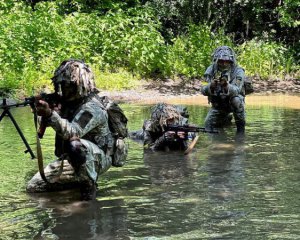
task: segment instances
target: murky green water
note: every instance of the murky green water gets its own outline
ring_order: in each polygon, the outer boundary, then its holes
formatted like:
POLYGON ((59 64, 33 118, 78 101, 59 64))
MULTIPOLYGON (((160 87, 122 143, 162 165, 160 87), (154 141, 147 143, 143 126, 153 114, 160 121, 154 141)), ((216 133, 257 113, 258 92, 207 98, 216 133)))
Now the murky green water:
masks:
MULTIPOLYGON (((78 202, 79 193, 75 190, 57 193, 37 194, 26 194, 25 189, 26 183, 37 170, 36 161, 31 159, 29 154, 24 154, 25 147, 9 119, 5 117, 0 123, 0 239, 166 239, 300 239, 300 155, 299 151, 300 111, 286 108, 278 108, 266 105, 262 106, 248 106, 247 111, 247 135, 244 142, 236 142, 234 138, 234 127, 227 129, 224 134, 214 137, 202 134, 193 152, 188 157, 178 153, 144 153, 141 144, 131 141, 127 166, 120 169, 112 168, 100 178, 97 202, 78 202)), ((30 144, 34 143, 32 115, 28 107, 11 110, 30 144)), ((123 105, 130 122, 129 126, 131 130, 140 128, 144 119, 149 117, 149 106, 123 105)), ((201 106, 189 105, 190 121, 202 126, 208 108, 201 106)), ((52 161, 53 130, 47 129, 46 135, 42 142, 46 162, 52 161)))

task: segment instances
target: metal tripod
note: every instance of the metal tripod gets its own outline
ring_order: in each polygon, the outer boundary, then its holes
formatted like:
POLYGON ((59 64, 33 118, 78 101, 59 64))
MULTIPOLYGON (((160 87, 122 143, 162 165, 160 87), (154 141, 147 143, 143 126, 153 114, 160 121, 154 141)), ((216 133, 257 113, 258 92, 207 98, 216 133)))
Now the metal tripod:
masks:
POLYGON ((23 152, 27 153, 29 152, 31 156, 32 160, 33 158, 34 160, 35 156, 32 150, 22 132, 16 121, 13 116, 9 110, 10 107, 14 107, 21 106, 20 104, 7 105, 6 100, 7 99, 3 99, 3 101, 2 105, 0 105, 3 110, 3 111, 0 117, 0 123, 4 116, 8 116, 10 118, 14 125, 21 138, 25 145, 27 149, 23 152))

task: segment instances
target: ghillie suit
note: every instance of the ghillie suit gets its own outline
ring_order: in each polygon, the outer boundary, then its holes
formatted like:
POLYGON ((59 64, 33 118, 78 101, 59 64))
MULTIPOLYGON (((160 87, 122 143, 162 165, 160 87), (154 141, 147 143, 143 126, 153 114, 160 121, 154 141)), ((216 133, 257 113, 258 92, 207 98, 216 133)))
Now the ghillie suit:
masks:
POLYGON ((221 46, 216 49, 212 56, 213 63, 206 69, 204 76, 208 84, 201 89, 202 95, 208 96, 208 100, 212 107, 207 115, 205 122, 205 127, 209 129, 215 127, 222 127, 230 122, 232 117, 230 113, 233 113, 237 129, 237 132, 243 133, 245 128, 245 105, 244 101, 245 95, 245 86, 244 88, 245 74, 244 70, 236 64, 236 57, 234 52, 229 46, 221 46), (225 86, 216 85, 219 79, 225 75, 225 86))
MULTIPOLYGON (((88 65, 79 60, 70 59, 61 63, 61 64, 56 70, 52 79, 55 90, 58 94, 62 95, 59 109, 52 109, 50 116, 41 116, 41 122, 51 127, 56 131, 55 142, 55 155, 60 159, 66 159, 74 170, 73 177, 69 179, 78 183, 81 189, 82 199, 87 200, 94 197, 98 176, 108 170, 112 164, 116 166, 120 166, 124 164, 112 159, 114 155, 117 140, 112 134, 107 111, 107 107, 98 95, 99 91, 95 88, 94 77, 92 72, 88 65)), ((43 189, 42 187, 36 189, 55 190, 60 183, 59 181, 54 184, 46 184, 43 189)), ((27 191, 35 191, 35 177, 29 183, 27 187, 27 191)), ((62 186, 66 182, 61 182, 62 186)))
POLYGON ((173 138, 169 138, 166 134, 164 129, 168 124, 181 125, 187 124, 189 115, 186 108, 182 106, 163 103, 159 103, 153 107, 151 111, 151 117, 149 120, 145 120, 142 129, 138 131, 133 132, 130 134, 132 138, 137 139, 143 140, 145 148, 149 148, 153 150, 185 150, 187 147, 187 143, 186 139, 173 138))

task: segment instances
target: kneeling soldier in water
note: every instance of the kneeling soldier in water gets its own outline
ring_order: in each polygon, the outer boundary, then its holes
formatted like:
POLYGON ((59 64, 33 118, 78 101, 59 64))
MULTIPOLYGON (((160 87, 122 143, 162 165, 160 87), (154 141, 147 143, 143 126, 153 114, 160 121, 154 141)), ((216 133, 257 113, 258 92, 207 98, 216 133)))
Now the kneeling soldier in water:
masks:
POLYGON ((222 127, 231 122, 232 117, 231 112, 233 115, 237 129, 237 134, 244 134, 246 121, 245 118, 245 90, 244 86, 245 74, 244 69, 237 65, 234 51, 229 46, 221 46, 216 49, 213 54, 213 63, 207 69, 204 76, 208 84, 201 89, 202 95, 208 96, 208 100, 212 107, 208 113, 205 122, 205 128, 210 129, 216 127, 222 127))
POLYGON ((55 155, 60 158, 67 159, 75 171, 80 187, 82 200, 89 200, 95 198, 96 188, 96 182, 99 175, 108 170, 112 164, 111 151, 113 144, 113 139, 109 127, 107 114, 97 96, 98 90, 95 88, 94 77, 92 72, 88 65, 81 61, 71 59, 61 63, 61 64, 56 70, 52 80, 56 93, 61 93, 61 101, 59 109, 52 109, 46 101, 40 100, 36 102, 36 112, 41 118, 41 122, 46 126, 50 126, 56 131, 55 144, 55 155))

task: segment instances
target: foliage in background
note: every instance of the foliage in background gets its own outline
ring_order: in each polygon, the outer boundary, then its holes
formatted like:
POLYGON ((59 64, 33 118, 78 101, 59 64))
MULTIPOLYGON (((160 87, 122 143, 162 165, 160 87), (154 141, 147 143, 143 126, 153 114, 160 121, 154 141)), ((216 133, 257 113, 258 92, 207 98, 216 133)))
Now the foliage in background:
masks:
POLYGON ((219 1, 211 0, 194 1, 188 0, 143 0, 142 2, 147 6, 151 6, 155 11, 157 16, 162 23, 165 36, 176 36, 186 31, 188 25, 191 23, 198 25, 208 22, 211 23, 212 29, 216 30, 220 28, 224 28, 226 33, 233 35, 235 40, 241 42, 241 41, 250 40, 255 37, 260 37, 263 33, 267 33, 269 40, 282 40, 293 45, 297 43, 299 39, 293 38, 296 31, 299 35, 300 4, 300 0, 287 0, 283 1, 265 0, 264 1, 258 0, 217 0, 219 1), (289 31, 282 31, 288 26, 289 31))
MULTIPOLYGON (((164 41, 157 29, 159 25, 157 21, 153 20, 151 13, 142 9, 133 9, 127 13, 121 10, 110 13, 101 18, 96 14, 76 13, 65 15, 60 15, 56 3, 49 3, 39 3, 35 11, 21 3, 15 4, 10 13, 0 14, 0 29, 4 34, 0 36, 0 88, 20 88, 29 91, 32 87, 39 88, 45 84, 61 61, 68 58, 74 58, 83 59, 88 63, 97 65, 100 70, 108 70, 115 72, 120 68, 125 68, 130 72, 147 76, 162 68, 165 51, 164 41)), ((119 83, 127 87, 125 80, 119 83)))
POLYGON ((170 75, 174 76, 179 75, 183 75, 189 77, 202 77, 203 74, 208 65, 211 63, 211 55, 214 49, 219 46, 223 45, 227 45, 231 46, 232 43, 229 37, 225 36, 224 32, 221 30, 217 33, 212 33, 208 25, 190 25, 187 33, 174 39, 174 43, 169 45, 167 56, 167 64, 165 68, 165 75, 170 75))
POLYGON ((92 65, 92 69, 96 69, 94 70, 95 78, 95 82, 97 87, 104 90, 113 90, 130 89, 134 89, 139 83, 139 82, 138 78, 127 71, 122 69, 120 69, 116 72, 104 71, 100 70, 95 66, 94 68, 92 65))
POLYGON ((295 66, 291 52, 286 48, 284 46, 274 42, 264 42, 254 39, 243 44, 238 47, 237 51, 239 62, 245 69, 247 74, 251 76, 258 76, 265 79, 270 78, 275 78, 284 79, 285 76, 290 77, 289 74, 299 71, 299 66, 295 66))
MULTIPOLYGON (((254 38, 246 41, 237 46, 235 42, 236 34, 230 36, 224 24, 233 19, 226 18, 222 19, 212 17, 220 10, 213 8, 214 4, 210 1, 197 2, 193 1, 171 1, 167 4, 171 6, 169 10, 163 6, 164 1, 157 1, 162 5, 155 5, 153 1, 143 1, 141 6, 138 0, 122 1, 71 0, 43 1, 31 1, 36 3, 33 10, 25 1, 0 0, 0 89, 4 91, 12 89, 22 89, 27 93, 31 94, 33 88, 40 89, 49 85, 52 74, 61 61, 70 58, 82 59, 92 66, 95 72, 98 87, 109 89, 131 88, 135 85, 138 78, 184 76, 190 78, 201 77, 206 67, 210 64, 212 51, 215 47, 225 44, 233 47, 239 54, 239 61, 249 74, 258 75, 264 77, 282 77, 286 74, 299 74, 299 63, 296 56, 299 51, 293 50, 294 42, 289 46, 279 42, 265 40, 275 33, 262 34, 261 38, 254 38), (176 25, 167 27, 168 22, 176 25), (199 10, 196 18, 194 10, 199 10), (211 19, 207 25, 206 19, 211 19), (166 23, 163 17, 168 18, 166 23), (207 17, 201 19, 207 13, 207 17)), ((288 21, 298 17, 291 14, 287 15, 289 10, 294 9, 297 4, 286 2, 280 10, 282 21, 287 25, 288 21)), ((249 3, 243 3, 239 1, 233 1, 238 6, 249 7, 249 3)), ((234 10, 229 10, 228 5, 223 11, 233 14, 234 10)), ((254 0, 253 5, 262 6, 254 0)), ((218 3, 225 5, 224 0, 218 3)), ((295 22, 293 29, 299 23, 295 22)))

